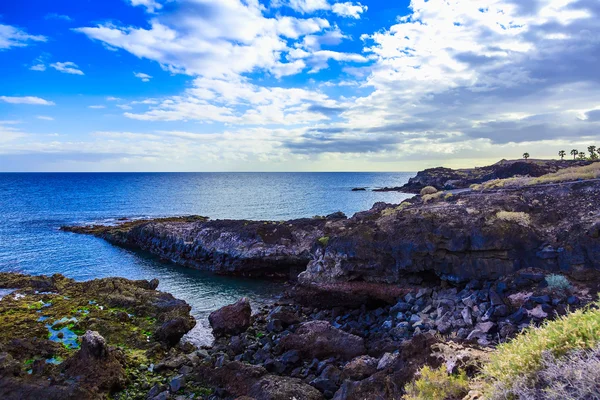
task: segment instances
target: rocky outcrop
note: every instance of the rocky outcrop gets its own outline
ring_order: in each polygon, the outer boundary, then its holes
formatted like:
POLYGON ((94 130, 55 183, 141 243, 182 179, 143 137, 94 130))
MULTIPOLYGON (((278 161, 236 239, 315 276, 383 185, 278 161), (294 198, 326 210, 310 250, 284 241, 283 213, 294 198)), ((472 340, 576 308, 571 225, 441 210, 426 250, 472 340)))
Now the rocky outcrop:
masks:
POLYGON ((247 298, 243 298, 234 304, 223 307, 220 309, 213 312, 209 315, 209 322, 213 330, 214 336, 232 335, 242 333, 250 326, 251 318, 251 308, 249 300, 247 298))
POLYGON ((365 353, 364 340, 360 337, 347 333, 334 327, 328 321, 310 321, 301 325, 295 333, 284 337, 279 344, 283 350, 296 350, 306 357, 313 358, 324 358, 332 356, 348 360, 365 353))
POLYGON ((431 186, 441 190, 449 190, 454 189, 467 188, 471 185, 480 183, 494 179, 503 179, 518 176, 523 176, 538 177, 546 174, 555 172, 561 169, 590 164, 586 161, 526 160, 503 160, 495 164, 483 167, 470 169, 460 169, 456 170, 448 168, 440 167, 428 169, 418 172, 416 176, 409 179, 409 182, 401 187, 376 189, 373 191, 399 191, 409 193, 419 193, 424 187, 431 186))
POLYGON ((465 282, 472 279, 493 280, 526 268, 537 268, 548 271, 567 271, 574 274, 600 269, 600 241, 597 233, 600 220, 600 181, 584 181, 564 184, 528 187, 490 192, 466 192, 454 195, 441 192, 432 199, 415 197, 398 206, 378 203, 370 211, 359 213, 346 221, 326 226, 325 234, 329 239, 326 246, 315 247, 313 258, 308 267, 299 277, 300 282, 307 284, 362 281, 386 283, 402 283, 411 275, 431 273, 442 279, 454 282, 465 282))
POLYGON ((211 221, 204 217, 186 217, 127 222, 111 226, 63 227, 62 230, 76 233, 93 234, 117 245, 138 248, 185 266, 214 272, 220 274, 231 274, 245 276, 295 277, 298 273, 304 270, 311 257, 311 248, 317 240, 323 236, 322 232, 328 222, 341 220, 346 217, 341 213, 336 213, 331 216, 278 222, 266 221, 223 220, 211 221))
MULTIPOLYGON (((188 304, 166 293, 156 291, 157 281, 135 281, 119 278, 100 279, 84 282, 77 282, 60 275, 47 276, 31 276, 0 272, 0 288, 13 289, 0 300, 0 321, 2 325, 0 339, 0 399, 99 399, 124 389, 128 383, 133 387, 141 387, 160 378, 149 372, 149 366, 158 361, 178 343, 183 335, 196 325, 188 304)), ((133 390, 126 398, 137 398, 133 390)))

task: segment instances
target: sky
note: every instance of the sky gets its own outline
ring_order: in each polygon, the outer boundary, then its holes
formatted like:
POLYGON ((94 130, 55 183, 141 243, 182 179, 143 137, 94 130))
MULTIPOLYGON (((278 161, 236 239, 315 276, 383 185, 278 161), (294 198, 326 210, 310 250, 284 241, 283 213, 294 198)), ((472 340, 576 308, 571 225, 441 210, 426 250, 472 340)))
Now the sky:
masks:
POLYGON ((24 0, 0 2, 0 171, 414 171, 432 166, 469 167, 485 165, 503 158, 514 159, 527 152, 534 158, 557 158, 558 151, 600 146, 600 1, 594 0, 281 0, 24 0))

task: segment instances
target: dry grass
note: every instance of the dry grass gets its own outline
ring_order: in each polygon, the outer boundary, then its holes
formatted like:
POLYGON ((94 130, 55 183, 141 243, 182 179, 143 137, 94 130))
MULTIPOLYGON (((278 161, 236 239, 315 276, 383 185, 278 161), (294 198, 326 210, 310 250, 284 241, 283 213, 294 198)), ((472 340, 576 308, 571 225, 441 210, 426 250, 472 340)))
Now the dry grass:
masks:
MULTIPOLYGON (((550 354, 554 357, 562 357, 574 351, 595 349, 600 340, 600 311, 596 308, 581 309, 552 321, 548 321, 540 327, 532 327, 510 342, 502 344, 493 352, 488 363, 483 368, 483 377, 490 385, 490 392, 498 396, 503 396, 510 393, 514 388, 535 387, 536 376, 544 367, 545 354, 550 354)), ((510 396, 492 398, 510 398, 510 396)))
POLYGON ((497 179, 488 181, 481 184, 470 185, 472 190, 477 190, 518 187, 556 183, 600 178, 600 162, 584 166, 566 168, 550 174, 535 178, 529 177, 515 177, 503 179, 497 179))
POLYGON ((399 212, 412 205, 412 203, 405 201, 396 207, 388 208, 384 209, 381 213, 382 217, 393 215, 398 213, 399 212))
POLYGON ((464 371, 456 375, 449 375, 446 371, 444 366, 436 370, 426 366, 419 371, 417 379, 405 387, 406 394, 403 396, 403 400, 442 400, 462 398, 469 390, 469 381, 464 371))
POLYGON ((420 195, 422 196, 427 195, 431 195, 437 193, 438 191, 435 187, 431 186, 426 186, 420 191, 420 195))
POLYGON ((531 224, 531 219, 529 215, 523 212, 519 212, 500 211, 495 215, 498 220, 519 224, 517 225, 528 226, 531 224))

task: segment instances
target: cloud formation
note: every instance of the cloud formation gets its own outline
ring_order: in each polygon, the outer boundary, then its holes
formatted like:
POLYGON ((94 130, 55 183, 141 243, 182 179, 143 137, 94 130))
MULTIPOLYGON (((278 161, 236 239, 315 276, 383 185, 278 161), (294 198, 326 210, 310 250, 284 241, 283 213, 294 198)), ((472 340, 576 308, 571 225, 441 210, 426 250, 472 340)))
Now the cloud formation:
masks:
POLYGON ((83 71, 81 71, 76 63, 72 62, 58 62, 50 64, 50 68, 51 67, 60 72, 68 74, 79 75, 84 75, 83 71))
POLYGON ((142 80, 142 82, 150 82, 152 76, 149 75, 144 73, 139 72, 135 73, 134 71, 134 76, 142 80))
POLYGON ((55 103, 51 101, 46 100, 42 98, 32 96, 16 97, 4 96, 0 96, 0 101, 7 103, 14 104, 42 105, 50 106, 51 105, 55 105, 55 103))
POLYGON ((24 47, 29 45, 33 42, 43 42, 47 41, 47 37, 40 35, 31 35, 27 33, 23 30, 19 28, 12 26, 4 24, 0 24, 0 51, 12 48, 13 47, 24 47))

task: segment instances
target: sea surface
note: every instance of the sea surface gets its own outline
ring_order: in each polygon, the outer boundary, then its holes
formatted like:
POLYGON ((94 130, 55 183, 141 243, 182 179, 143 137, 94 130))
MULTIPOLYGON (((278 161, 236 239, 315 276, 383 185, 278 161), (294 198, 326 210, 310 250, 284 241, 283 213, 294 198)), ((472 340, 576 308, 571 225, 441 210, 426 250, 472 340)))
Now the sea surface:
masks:
POLYGON ((15 271, 32 274, 49 274, 60 273, 78 280, 117 276, 133 279, 160 279, 160 288, 190 303, 199 325, 188 336, 195 344, 209 344, 212 339, 206 318, 211 311, 247 295, 256 303, 261 303, 280 290, 281 284, 264 281, 217 276, 163 262, 147 254, 116 247, 94 237, 62 232, 57 229, 63 225, 101 223, 113 223, 120 218, 143 218, 194 214, 219 219, 282 220, 319 215, 342 211, 348 215, 368 209, 376 202, 398 203, 410 196, 402 193, 352 192, 353 187, 372 188, 403 185, 414 173, 52 173, 0 174, 0 271, 15 271))

